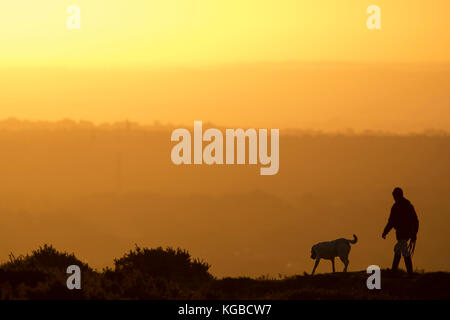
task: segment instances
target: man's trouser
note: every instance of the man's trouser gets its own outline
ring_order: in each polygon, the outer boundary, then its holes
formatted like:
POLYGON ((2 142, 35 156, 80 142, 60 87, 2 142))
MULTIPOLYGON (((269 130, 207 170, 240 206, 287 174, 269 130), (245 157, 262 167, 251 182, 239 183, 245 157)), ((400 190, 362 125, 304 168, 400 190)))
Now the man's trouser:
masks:
POLYGON ((400 239, 396 244, 394 247, 394 251, 395 253, 392 268, 392 270, 397 270, 401 257, 402 256, 403 256, 408 273, 412 273, 413 272, 412 261, 410 253, 408 249, 408 239, 400 239))

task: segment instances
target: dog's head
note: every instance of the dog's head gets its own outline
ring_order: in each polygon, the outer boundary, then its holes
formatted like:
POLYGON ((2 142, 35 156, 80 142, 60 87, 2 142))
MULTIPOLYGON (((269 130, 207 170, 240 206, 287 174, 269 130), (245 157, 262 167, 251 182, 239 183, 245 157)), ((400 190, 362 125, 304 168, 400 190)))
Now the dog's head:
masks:
POLYGON ((314 259, 315 261, 316 257, 316 253, 314 249, 314 245, 311 249, 311 259, 314 259))

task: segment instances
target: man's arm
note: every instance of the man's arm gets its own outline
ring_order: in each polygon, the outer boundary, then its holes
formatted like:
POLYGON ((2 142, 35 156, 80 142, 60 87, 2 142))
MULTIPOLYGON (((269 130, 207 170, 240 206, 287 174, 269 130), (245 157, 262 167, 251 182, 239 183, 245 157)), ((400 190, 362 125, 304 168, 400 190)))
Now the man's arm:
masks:
POLYGON ((384 240, 386 236, 390 231, 393 227, 394 226, 393 222, 394 218, 394 205, 391 209, 390 215, 387 223, 384 229, 382 236, 382 237, 384 240))
POLYGON ((413 217, 413 228, 411 238, 412 236, 412 240, 416 240, 419 227, 419 223, 417 215, 413 205, 411 205, 411 210, 413 217))

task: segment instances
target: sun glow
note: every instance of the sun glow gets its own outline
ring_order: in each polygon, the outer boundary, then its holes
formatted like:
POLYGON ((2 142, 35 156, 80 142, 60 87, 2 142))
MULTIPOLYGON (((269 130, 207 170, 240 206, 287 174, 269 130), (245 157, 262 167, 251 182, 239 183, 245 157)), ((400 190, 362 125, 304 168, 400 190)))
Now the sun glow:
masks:
POLYGON ((286 0, 282 1, 267 0, 225 1, 189 0, 150 0, 118 1, 100 0, 92 1, 18 0, 14 1, 3 1, 0 5, 0 38, 2 46, 0 66, 23 65, 93 66, 104 65, 143 66, 210 64, 240 62, 309 60, 382 61, 442 61, 450 57, 449 22, 445 15, 450 8, 450 4, 447 0, 434 1, 425 5, 423 1, 396 1, 376 0, 382 11, 383 29, 375 32, 366 28, 367 8, 373 1, 327 0, 313 1, 286 0), (73 3, 81 8, 82 26, 81 30, 66 30, 67 7, 73 3))

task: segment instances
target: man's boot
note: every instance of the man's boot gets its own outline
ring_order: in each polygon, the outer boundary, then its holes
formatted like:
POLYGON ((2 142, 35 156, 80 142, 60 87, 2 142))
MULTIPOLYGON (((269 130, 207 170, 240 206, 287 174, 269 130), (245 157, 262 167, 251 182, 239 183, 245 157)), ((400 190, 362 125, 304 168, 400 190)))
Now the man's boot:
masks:
POLYGON ((412 274, 413 273, 413 269, 411 256, 407 256, 409 257, 404 257, 404 259, 406 267, 408 274, 412 274))
POLYGON ((395 253, 394 258, 392 265, 391 271, 397 271, 400 261, 401 257, 401 253, 395 253))

